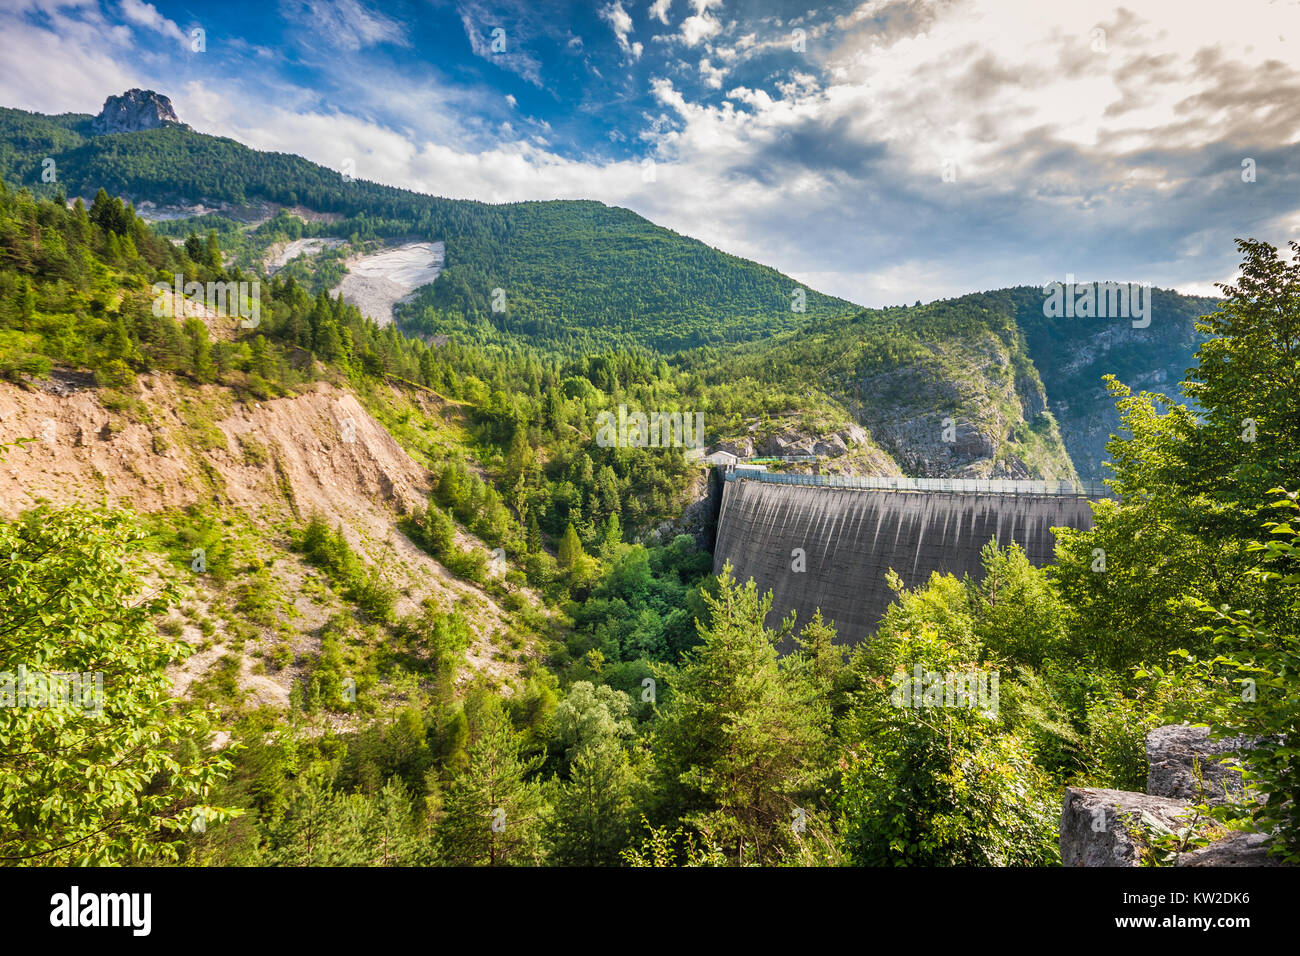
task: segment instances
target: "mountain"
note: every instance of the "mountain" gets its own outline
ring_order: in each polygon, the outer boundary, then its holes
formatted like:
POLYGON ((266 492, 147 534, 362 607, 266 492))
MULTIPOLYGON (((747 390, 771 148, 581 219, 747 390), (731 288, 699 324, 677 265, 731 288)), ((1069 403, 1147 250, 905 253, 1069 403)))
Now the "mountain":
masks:
POLYGON ((1217 300, 1152 289, 1151 322, 1139 329, 1128 318, 1051 318, 1045 315, 1042 288, 1015 287, 909 307, 860 311, 852 316, 819 318, 803 329, 742 347, 722 363, 721 378, 756 376, 823 390, 844 405, 905 474, 934 476, 1104 479, 1105 442, 1120 426, 1118 413, 1102 379, 1111 373, 1135 390, 1161 391, 1179 399, 1178 387, 1203 337, 1193 327, 1198 316, 1214 310, 1217 300))
POLYGON ((174 125, 114 136, 92 136, 97 119, 82 115, 48 116, 0 108, 0 174, 10 185, 28 187, 37 195, 93 196, 100 187, 135 203, 231 205, 261 204, 273 212, 282 207, 304 207, 334 221, 317 223, 310 233, 370 240, 420 239, 447 243, 444 275, 410 306, 406 317, 417 332, 460 331, 477 341, 489 337, 574 354, 629 347, 649 347, 663 352, 752 340, 801 325, 807 318, 854 311, 853 304, 806 288, 776 270, 728 254, 654 224, 631 211, 591 201, 524 202, 498 205, 442 198, 346 177, 296 156, 256 151, 229 139, 205 135, 174 125), (57 183, 44 182, 41 174, 47 157, 56 163, 57 183), (505 311, 494 311, 494 292, 503 289, 505 311))
POLYGON ((1044 315, 1042 288, 1019 287, 958 298, 955 303, 981 307, 1013 317, 1023 337, 1025 352, 1046 385, 1048 406, 1056 419, 1070 455, 1083 478, 1107 478, 1103 464, 1108 437, 1120 427, 1118 413, 1101 381, 1109 373, 1135 391, 1156 391, 1183 400, 1178 390, 1187 370, 1195 364, 1193 356, 1205 337, 1194 328, 1198 318, 1217 309, 1218 298, 1189 296, 1165 289, 1152 289, 1151 324, 1142 329, 1123 319, 1052 318, 1044 315))
MULTIPOLYGON (((831 819, 846 802, 893 815, 890 793, 967 766, 1007 788, 974 795, 1033 850, 984 852, 989 815, 979 809, 972 853, 936 857, 940 863, 1054 862, 1051 796, 1069 784, 1113 785, 1145 770, 1110 758, 1114 740, 1139 753, 1148 715, 1134 710, 1153 684, 1122 684, 1136 664, 1194 629, 1166 619, 1190 567, 1248 550, 1234 539, 1185 542, 1202 513, 1181 499, 1098 508, 1102 536, 1064 539, 1056 571, 1036 570, 1019 551, 982 553, 983 581, 941 576, 897 596, 874 638, 846 659, 826 618, 775 621, 754 586, 712 575, 712 557, 680 529, 708 475, 681 450, 599 440, 597 422, 620 406, 704 416, 706 439, 768 453, 813 451, 824 470, 1070 477, 1108 407, 1101 372, 1163 385, 1197 341, 1190 319, 1213 302, 1157 292, 1150 324, 1049 318, 1040 289, 1003 289, 909 308, 848 309, 826 299, 808 313, 726 315, 730 339, 707 335, 710 315, 677 290, 673 261, 725 305, 759 304, 784 278, 597 203, 461 204, 363 186, 444 226, 450 268, 406 307, 407 336, 328 291, 348 256, 421 233, 373 208, 331 213, 300 204, 241 221, 244 209, 151 227, 95 180, 145 184, 169 149, 193 149, 195 181, 224 190, 214 154, 257 165, 260 154, 174 126, 90 137, 91 117, 11 115, 0 156, 19 169, 43 148, 58 152, 59 179, 30 192, 0 183, 0 592, 9 656, 60 674, 107 669, 109 719, 51 708, 0 708, 18 755, 0 812, 0 851, 49 864, 350 865, 673 862, 678 836, 660 829, 638 844, 637 820, 719 820, 683 782, 742 773, 725 806, 750 806, 749 793, 776 793, 817 809, 809 824, 846 848, 771 857, 786 863, 861 862, 870 826, 894 853, 896 825, 831 819), (921 659, 1003 669, 1001 713, 906 713, 892 702, 888 676, 921 659), (494 269, 508 271, 535 324, 467 310, 494 269), (261 318, 249 325, 211 290, 256 280, 261 318), (271 275, 261 267, 270 248, 309 236, 317 243, 271 275), (55 201, 70 166, 93 201, 55 201), (506 805, 512 843, 488 843, 488 822, 506 805), (888 762, 916 741, 943 764, 888 762), (1111 574, 1088 571, 1097 541, 1111 551, 1111 574), (571 306, 605 301, 607 328, 571 306), (776 646, 797 624, 798 652, 778 661, 776 646), (715 756, 729 726, 743 746, 715 756), (1022 826, 1010 809, 1032 799, 1022 826), (595 341, 626 348, 583 353, 595 341)), ((771 845, 789 830, 786 802, 766 804, 762 816, 779 822, 743 843, 771 845)), ((1284 408, 1289 395, 1260 376, 1241 390, 1265 389, 1259 408, 1284 408)), ((1239 451, 1216 450, 1229 470, 1239 451)), ((1262 349, 1235 345, 1250 363, 1262 349)))
POLYGON ((786 406, 719 421, 710 438, 740 447, 814 447, 821 436, 865 428, 870 436, 837 465, 893 473, 1009 477, 1104 477, 1105 441, 1119 420, 1100 377, 1111 372, 1133 387, 1170 391, 1189 365, 1199 340, 1193 321, 1215 301, 1155 290, 1152 321, 1145 329, 1120 321, 1048 318, 1041 289, 1023 287, 983 292, 922 306, 867 310, 807 288, 770 268, 721 252, 622 209, 587 200, 495 204, 440 198, 344 176, 296 156, 252 150, 232 140, 198 133, 180 124, 165 96, 138 90, 110 98, 101 116, 48 116, 0 108, 0 175, 38 195, 92 196, 101 188, 176 218, 155 228, 178 241, 193 232, 216 232, 230 261, 247 270, 261 270, 289 246, 310 250, 276 273, 316 293, 333 289, 356 257, 413 241, 445 243, 445 266, 437 278, 394 308, 399 330, 430 343, 453 342, 572 358, 628 349, 650 349, 722 386, 741 381, 761 392, 785 391, 798 382, 801 396, 786 406), (112 135, 94 135, 110 116, 160 126, 112 135), (55 162, 57 181, 42 181, 47 157, 55 162))

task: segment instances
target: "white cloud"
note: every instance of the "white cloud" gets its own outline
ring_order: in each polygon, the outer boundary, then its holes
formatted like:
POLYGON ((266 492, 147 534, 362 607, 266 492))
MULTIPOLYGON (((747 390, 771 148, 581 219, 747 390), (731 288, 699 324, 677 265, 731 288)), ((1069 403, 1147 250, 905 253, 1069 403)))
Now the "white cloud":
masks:
POLYGON ((599 12, 600 17, 609 22, 622 52, 634 61, 641 57, 643 50, 643 45, 639 42, 629 42, 628 38, 633 28, 633 22, 630 16, 623 7, 621 0, 615 0, 605 5, 599 12))
POLYGON ((669 25, 668 13, 672 0, 654 0, 648 11, 648 17, 652 19, 656 19, 664 25, 669 25))
POLYGON ((95 7, 71 9, 82 4, 56 8, 48 4, 39 4, 48 19, 48 26, 34 24, 23 18, 24 8, 0 10, 0 33, 5 39, 0 45, 0 104, 41 112, 75 112, 98 113, 107 97, 133 87, 149 86, 142 63, 124 55, 134 41, 130 27, 107 22, 95 7))
POLYGON ((699 66, 699 70, 702 82, 711 89, 721 89, 727 71, 723 68, 715 68, 707 57, 700 61, 699 66))
POLYGON ((716 36, 722 32, 722 25, 710 11, 710 7, 718 7, 722 5, 718 0, 692 0, 695 6, 695 14, 682 21, 682 29, 681 36, 688 46, 696 46, 702 41, 716 36))
POLYGON ((322 40, 339 48, 354 51, 385 43, 407 46, 409 42, 400 23, 356 0, 296 0, 295 4, 286 8, 286 15, 300 22, 314 43, 322 40))
POLYGON ((537 86, 542 86, 540 61, 527 50, 526 39, 533 32, 527 17, 513 17, 508 27, 504 25, 502 19, 477 0, 460 7, 459 13, 473 52, 478 56, 514 73, 537 86))
POLYGON ((121 8, 124 16, 130 21, 171 38, 183 45, 188 45, 188 37, 174 22, 162 15, 152 4, 136 0, 123 0, 121 8))

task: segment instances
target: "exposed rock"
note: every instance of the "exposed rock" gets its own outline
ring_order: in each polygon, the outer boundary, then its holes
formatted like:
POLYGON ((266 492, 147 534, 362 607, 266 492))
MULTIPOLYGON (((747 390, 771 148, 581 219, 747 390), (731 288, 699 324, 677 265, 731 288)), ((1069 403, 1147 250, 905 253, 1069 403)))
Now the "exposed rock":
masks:
POLYGON ((844 439, 847 445, 851 446, 865 444, 869 441, 870 436, 866 429, 854 423, 850 423, 843 431, 844 439))
POLYGON ((765 456, 782 455, 791 453, 791 448, 795 440, 787 436, 770 436, 756 443, 755 449, 756 455, 765 456))
POLYGON ((394 307, 406 301, 419 288, 435 281, 444 267, 446 252, 445 241, 412 242, 371 253, 349 257, 345 263, 347 271, 340 283, 331 290, 331 295, 340 295, 383 327, 394 322, 394 307))
POLYGON ((93 373, 54 369, 49 374, 48 378, 35 382, 35 386, 46 392, 63 397, 70 395, 77 391, 94 387, 95 381, 93 373))
POLYGON ((1031 422, 1039 415, 1047 411, 1047 398, 1041 382, 1036 376, 1028 375, 1017 375, 1015 382, 1016 390, 1020 400, 1022 414, 1026 422, 1031 422))
POLYGON ((1163 726, 1151 731, 1146 738, 1146 750, 1148 765, 1147 792, 1154 795, 1184 800, 1199 800, 1192 762, 1199 758, 1208 803, 1220 804, 1244 793, 1240 772, 1241 762, 1235 759, 1220 762, 1224 755, 1237 753, 1251 748, 1251 740, 1244 737, 1210 740, 1208 728, 1176 724, 1163 726))
POLYGON ((750 439, 720 444, 718 449, 730 451, 744 457, 755 455, 776 457, 815 456, 831 458, 847 455, 852 447, 869 442, 869 434, 859 426, 853 425, 838 431, 823 435, 812 435, 790 430, 760 438, 756 443, 750 439), (748 447, 748 451, 742 454, 735 448, 748 447))
POLYGON ((991 474, 991 478, 1010 479, 1029 479, 1033 477, 1032 473, 1026 463, 1016 455, 1007 455, 1006 457, 995 462, 991 474))
POLYGON ((951 444, 951 449, 954 456, 961 459, 992 458, 997 448, 997 443, 993 437, 984 433, 975 425, 969 422, 962 422, 955 425, 955 439, 951 444))
POLYGON ((154 129, 166 126, 173 126, 190 129, 187 125, 181 123, 168 97, 151 90, 132 89, 119 96, 108 96, 100 113, 92 122, 91 131, 95 134, 110 134, 154 129))
POLYGON ((814 441, 812 448, 814 455, 830 457, 837 457, 848 453, 848 447, 843 437, 837 433, 824 440, 814 441))
POLYGON ((1091 867, 1135 867, 1141 864, 1142 833, 1164 833, 1176 830, 1190 813, 1186 801, 1117 790, 1072 788, 1066 790, 1060 824, 1060 846, 1063 865, 1091 867))
POLYGON ((739 457, 752 457, 754 454, 754 445, 753 441, 749 436, 738 440, 720 442, 715 446, 714 451, 724 451, 739 457))
POLYGON ((1178 856, 1175 865, 1182 867, 1233 867, 1284 866, 1278 860, 1267 855, 1270 838, 1269 834, 1236 832, 1205 847, 1178 856))

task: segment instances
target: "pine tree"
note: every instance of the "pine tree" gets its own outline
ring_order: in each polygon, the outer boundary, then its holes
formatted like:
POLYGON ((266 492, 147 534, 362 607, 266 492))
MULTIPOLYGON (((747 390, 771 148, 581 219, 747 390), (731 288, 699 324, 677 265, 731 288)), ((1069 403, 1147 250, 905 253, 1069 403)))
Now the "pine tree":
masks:
POLYGON ((561 569, 571 569, 582 562, 586 555, 578 535, 572 523, 570 523, 561 539, 558 550, 557 561, 561 569))
POLYGON ((538 786, 527 779, 544 758, 525 759, 521 754, 521 741, 496 698, 487 698, 478 714, 467 749, 467 768, 453 780, 446 793, 439 832, 446 862, 452 865, 523 865, 539 863, 543 803, 538 786))
POLYGON ((542 552, 543 544, 542 536, 535 509, 529 511, 527 525, 527 533, 526 546, 529 553, 535 554, 542 552))
POLYGON ((223 267, 222 256, 216 232, 209 230, 203 252, 203 262, 207 267, 215 272, 221 272, 223 267))
POLYGON ((192 317, 185 320, 182 328, 187 341, 187 350, 188 354, 187 371, 201 382, 209 382, 213 380, 215 369, 211 357, 211 346, 206 325, 200 319, 192 317))
POLYGON ((601 740, 582 747, 569 765, 569 779, 557 783, 550 836, 551 862, 558 865, 618 865, 620 852, 626 845, 631 829, 633 804, 631 790, 634 780, 626 751, 614 740, 601 740))
POLYGON ((654 740, 661 788, 686 814, 684 818, 711 841, 724 845, 735 860, 770 862, 792 841, 791 814, 813 791, 828 741, 829 715, 827 700, 813 693, 796 668, 782 669, 776 649, 776 635, 763 624, 773 601, 770 593, 760 598, 752 580, 742 587, 734 579, 728 564, 719 577, 717 595, 704 594, 710 625, 697 624, 702 642, 690 650, 672 685, 674 691, 654 740))
POLYGON ((622 532, 617 513, 611 513, 607 521, 602 535, 599 553, 599 557, 605 561, 614 561, 623 547, 622 532))

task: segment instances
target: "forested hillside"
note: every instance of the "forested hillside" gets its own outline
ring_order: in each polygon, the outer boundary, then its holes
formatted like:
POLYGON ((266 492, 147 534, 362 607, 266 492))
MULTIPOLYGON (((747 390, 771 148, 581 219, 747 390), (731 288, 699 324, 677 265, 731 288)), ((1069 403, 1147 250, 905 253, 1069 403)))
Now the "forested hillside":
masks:
MULTIPOLYGON (((147 486, 177 440, 205 482, 200 502, 145 512, 69 503, 83 487, 0 525, 0 669, 104 674, 102 709, 0 708, 0 732, 15 755, 0 762, 0 857, 25 864, 104 863, 435 865, 1005 865, 1054 863, 1063 786, 1137 787, 1145 775, 1143 733, 1164 722, 1193 718, 1261 738, 1251 794, 1173 840, 1157 837, 1143 851, 1153 866, 1232 827, 1261 826, 1297 857, 1293 693, 1297 593, 1294 476, 1300 472, 1295 303, 1300 273, 1264 244, 1242 244, 1247 282, 1209 319, 1187 390, 1203 417, 1164 397, 1110 387, 1133 437, 1110 442, 1123 500, 1098 504, 1094 530, 1064 534, 1056 565, 1034 569, 1017 548, 984 550, 982 580, 936 576, 913 592, 901 588, 870 642, 846 649, 823 621, 772 621, 767 598, 711 566, 692 538, 647 535, 680 512, 692 470, 678 449, 604 447, 593 440, 595 414, 617 405, 705 411, 720 431, 815 402, 825 416, 926 405, 910 389, 978 369, 1025 455, 1056 440, 1019 327, 1007 313, 943 305, 862 315, 733 355, 613 353, 575 358, 411 340, 292 280, 262 277, 261 322, 249 329, 227 314, 159 311, 152 281, 245 281, 212 234, 172 245, 106 193, 71 207, 0 189, 0 372, 33 410, 92 399, 107 424, 73 441, 48 431, 40 413, 3 419, 6 468, 40 467, 30 442, 68 443, 73 457, 148 427, 166 441, 110 456, 147 486), (298 401, 325 388, 348 392, 402 447, 429 491, 388 517, 389 527, 459 586, 423 597, 385 548, 345 527, 354 515, 297 509, 292 474, 278 483, 288 511, 246 507, 228 483, 228 432, 239 423, 242 461, 271 475, 288 439, 257 431, 263 404, 298 401), (924 710, 896 705, 897 681, 917 668, 1000 676, 1000 707, 924 710), (489 601, 508 619, 494 665, 474 659, 476 611, 489 601), (275 674, 289 683, 282 701, 257 692, 275 674), (808 396, 814 378, 831 382, 843 399, 808 396), (1238 678, 1248 675, 1259 693, 1243 706, 1238 678)), ((313 439, 323 455, 349 442, 343 436, 313 439)))
POLYGON ((1217 300, 1153 289, 1150 326, 1136 329, 1129 318, 1052 318, 1045 316, 1042 288, 1018 287, 911 306, 860 311, 852 315, 820 317, 800 329, 700 360, 699 367, 716 367, 719 380, 738 374, 823 390, 844 403, 908 474, 1016 477, 1107 478, 1106 443, 1122 422, 1103 378, 1110 373, 1135 388, 1176 393, 1203 335, 1196 330, 1196 319, 1216 307, 1217 300), (943 436, 943 420, 951 419, 956 433, 943 436))
POLYGON ((1241 242, 1243 286, 1212 302, 1157 291, 1151 324, 1046 318, 1041 289, 1014 288, 915 306, 864 310, 807 289, 803 312, 791 279, 594 201, 482 205, 346 179, 304 160, 173 127, 92 137, 87 116, 47 117, 0 112, 0 449, 5 495, 0 544, 0 673, 99 673, 106 689, 98 708, 0 707, 0 860, 25 864, 350 865, 1055 865, 1064 787, 1141 788, 1146 730, 1186 719, 1259 740, 1247 791, 1180 833, 1151 833, 1141 851, 1150 866, 1242 827, 1275 833, 1278 853, 1300 860, 1293 687, 1300 606, 1297 515, 1300 266, 1263 243, 1241 242), (705 471, 681 449, 598 440, 598 420, 619 408, 703 415, 705 444, 827 446, 818 469, 874 467, 892 473, 1064 478, 1099 474, 1103 441, 1119 498, 1095 504, 1093 529, 1062 532, 1054 564, 1034 568, 1018 547, 983 549, 980 577, 935 576, 911 590, 887 577, 896 597, 868 640, 850 648, 822 618, 776 620, 752 583, 713 573, 703 534, 679 533, 703 493, 705 471), (447 269, 384 327, 331 294, 349 255, 412 238, 447 242, 447 269), (998 681, 993 708, 899 706, 899 691, 918 670, 998 681), (128 201, 257 204, 252 221, 234 211, 150 227, 128 201), (266 251, 286 240, 330 236, 346 243, 269 272, 266 251), (211 303, 211 287, 257 283, 258 319, 211 303))
MULTIPOLYGON (((296 260, 279 274, 314 295, 338 285, 347 255, 406 239, 446 240, 446 269, 396 310, 401 331, 428 342, 444 340, 504 355, 539 353, 571 358, 645 347, 721 383, 735 374, 781 390, 799 381, 806 399, 770 411, 775 417, 808 416, 826 395, 870 432, 874 443, 907 474, 1105 478, 1105 441, 1120 422, 1101 378, 1110 371, 1139 388, 1171 389, 1181 378, 1199 341, 1193 322, 1212 302, 1156 289, 1151 325, 1139 330, 1123 320, 1047 318, 1041 288, 1018 287, 917 306, 865 311, 801 286, 777 271, 719 252, 624 210, 593 202, 542 202, 495 205, 439 198, 353 179, 295 156, 251 150, 237 142, 173 127, 104 136, 90 136, 90 117, 0 110, 0 175, 41 195, 93 196, 102 186, 111 195, 155 203, 262 204, 253 223, 220 213, 160 224, 159 233, 179 238, 213 231, 243 270, 257 269, 269 248, 312 235, 350 240, 344 248, 296 260), (41 181, 46 157, 57 163, 57 184, 41 181), (288 207, 318 212, 309 222, 288 213, 288 207), (942 432, 948 418, 957 432, 942 432)), ((734 437, 735 428, 719 428, 718 437, 734 437)))
POLYGON ((1056 419, 1068 451, 1082 478, 1110 477, 1103 464, 1107 439, 1119 426, 1120 418, 1103 384, 1104 375, 1113 375, 1133 388, 1174 393, 1193 362, 1194 351, 1205 339, 1196 327, 1197 318, 1216 309, 1218 299, 1183 295, 1165 289, 1153 289, 1151 322, 1147 328, 1134 328, 1128 318, 1052 318, 1044 315, 1042 288, 1020 287, 961 297, 954 304, 986 309, 1013 316, 1023 338, 1025 352, 1046 385, 1048 406, 1056 419))
POLYGON ((257 200, 342 215, 321 234, 367 238, 420 238, 447 242, 447 270, 408 312, 410 328, 420 332, 457 331, 485 324, 510 337, 569 354, 644 345, 663 351, 751 339, 796 326, 807 317, 852 310, 851 304, 805 288, 796 303, 798 283, 769 268, 729 255, 651 223, 627 210, 586 201, 501 204, 443 199, 344 176, 296 156, 255 151, 236 142, 174 127, 104 136, 87 136, 90 117, 51 117, 0 108, 0 175, 13 186, 29 187, 38 194, 92 197, 99 188, 132 201, 244 203, 257 200), (56 161, 57 185, 41 181, 46 156, 56 161), (504 290, 504 311, 492 310, 495 289, 504 290))

